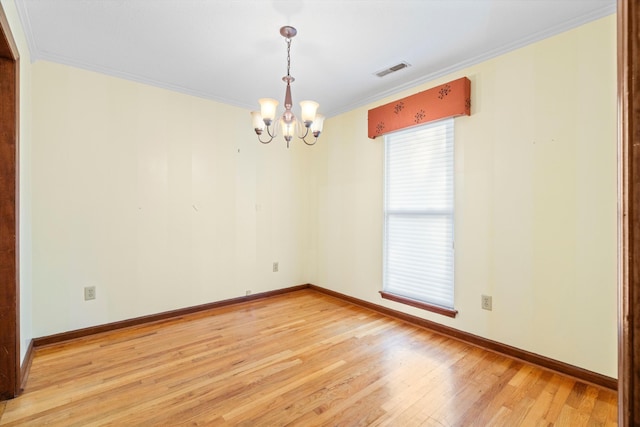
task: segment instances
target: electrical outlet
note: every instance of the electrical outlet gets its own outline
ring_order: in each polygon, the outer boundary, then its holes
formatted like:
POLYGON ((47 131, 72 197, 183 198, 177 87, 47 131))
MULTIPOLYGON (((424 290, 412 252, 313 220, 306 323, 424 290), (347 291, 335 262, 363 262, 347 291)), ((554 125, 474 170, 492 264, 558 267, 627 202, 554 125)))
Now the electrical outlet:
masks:
POLYGON ((278 272, 279 270, 279 263, 277 262, 273 262, 272 271, 274 272, 278 272))
POLYGON ((84 288, 84 300, 92 300, 96 299, 96 290, 95 286, 89 286, 84 288))
POLYGON ((485 310, 492 311, 492 297, 490 296, 485 295, 481 295, 481 308, 485 310))

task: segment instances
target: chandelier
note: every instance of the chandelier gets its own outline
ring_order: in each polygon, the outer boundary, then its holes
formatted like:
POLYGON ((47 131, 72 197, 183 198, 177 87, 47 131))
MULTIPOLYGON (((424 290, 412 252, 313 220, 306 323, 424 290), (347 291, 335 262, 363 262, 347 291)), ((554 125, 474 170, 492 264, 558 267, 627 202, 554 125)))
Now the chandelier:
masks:
MULTIPOLYGON (((316 113, 319 104, 313 101, 300 101, 302 123, 297 119, 292 110, 292 100, 290 84, 296 80, 290 74, 290 57, 291 39, 297 34, 297 30, 290 26, 283 26, 280 30, 280 34, 284 37, 287 45, 287 75, 282 78, 286 85, 284 105, 285 111, 278 120, 280 127, 288 148, 291 140, 295 134, 307 145, 314 145, 322 131, 324 116, 316 113), (310 131, 314 138, 312 142, 306 141, 310 131), (296 133, 303 125, 305 129, 303 135, 296 133)), ((261 143, 268 144, 277 136, 277 125, 275 120, 278 101, 270 98, 263 98, 259 100, 261 112, 251 112, 254 129, 261 143), (261 136, 265 130, 269 140, 263 140, 261 136)))

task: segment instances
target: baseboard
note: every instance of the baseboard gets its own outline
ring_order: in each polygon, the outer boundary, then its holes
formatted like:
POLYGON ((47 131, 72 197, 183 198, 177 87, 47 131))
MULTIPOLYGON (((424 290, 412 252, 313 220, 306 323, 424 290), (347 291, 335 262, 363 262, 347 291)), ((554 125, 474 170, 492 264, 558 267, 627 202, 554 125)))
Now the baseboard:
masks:
POLYGON ((96 334, 150 323, 183 316, 203 311, 255 300, 267 298, 274 296, 308 288, 307 284, 260 293, 194 306, 134 318, 85 328, 42 337, 33 339, 33 346, 37 348, 89 336, 96 334))
POLYGON ((507 356, 553 371, 570 376, 579 380, 617 391, 618 380, 613 378, 540 355, 472 334, 434 322, 353 297, 315 285, 309 284, 308 287, 319 292, 372 310, 407 322, 474 345, 507 356))
POLYGON ((30 367, 34 349, 96 334, 178 317, 198 312, 254 300, 261 299, 306 289, 311 289, 316 291, 409 323, 419 326, 461 341, 559 373, 573 377, 579 380, 617 391, 617 379, 613 378, 505 344, 472 334, 415 316, 395 310, 312 284, 305 284, 287 288, 204 304, 116 322, 85 328, 33 339, 28 350, 22 369, 22 384, 24 384, 30 367))
POLYGON ((29 343, 25 356, 24 360, 21 366, 20 375, 21 375, 20 382, 20 394, 24 390, 26 383, 30 370, 33 359, 34 353, 34 340, 32 339, 29 343))

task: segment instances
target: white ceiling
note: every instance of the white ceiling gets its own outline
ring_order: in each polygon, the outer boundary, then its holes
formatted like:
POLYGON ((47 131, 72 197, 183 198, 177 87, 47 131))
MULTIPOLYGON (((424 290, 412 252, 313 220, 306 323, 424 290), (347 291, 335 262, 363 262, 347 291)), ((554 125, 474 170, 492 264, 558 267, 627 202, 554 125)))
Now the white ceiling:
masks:
POLYGON ((615 12, 616 0, 15 0, 27 36, 32 61, 45 60, 66 64, 154 85, 246 108, 257 109, 257 98, 270 97, 283 101, 285 85, 280 78, 286 74, 286 43, 278 31, 282 25, 291 25, 299 29, 291 48, 291 75, 297 79, 292 85, 294 105, 305 98, 320 102, 320 112, 332 116, 489 58, 615 12), (412 66, 380 79, 374 73, 404 61, 412 66))

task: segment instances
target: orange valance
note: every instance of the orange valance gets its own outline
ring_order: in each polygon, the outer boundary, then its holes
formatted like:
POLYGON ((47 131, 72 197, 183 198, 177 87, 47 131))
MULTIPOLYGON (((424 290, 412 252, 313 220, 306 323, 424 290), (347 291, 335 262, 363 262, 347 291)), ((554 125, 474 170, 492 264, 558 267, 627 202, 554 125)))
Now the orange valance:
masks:
POLYGON ((368 111, 368 137, 372 139, 390 132, 445 118, 463 115, 470 115, 470 80, 464 77, 401 99, 375 108, 368 111))

